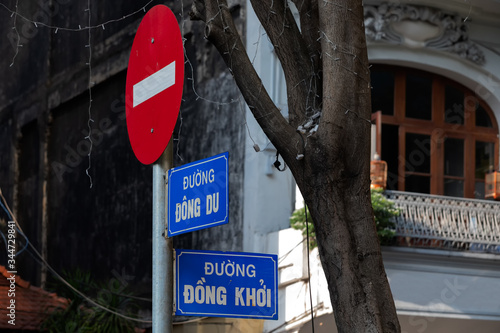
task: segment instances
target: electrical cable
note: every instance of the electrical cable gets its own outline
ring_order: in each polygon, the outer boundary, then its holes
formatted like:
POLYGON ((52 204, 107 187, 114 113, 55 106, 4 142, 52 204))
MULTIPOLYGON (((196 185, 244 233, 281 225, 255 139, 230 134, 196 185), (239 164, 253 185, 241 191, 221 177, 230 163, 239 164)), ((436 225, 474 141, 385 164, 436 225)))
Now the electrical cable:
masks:
MULTIPOLYGON (((9 217, 9 220, 14 221, 19 234, 21 234, 25 240, 25 246, 19 251, 17 251, 16 256, 20 254, 30 246, 35 253, 40 258, 42 263, 47 267, 52 274, 72 290, 90 303, 97 307, 121 317, 125 319, 146 323, 150 323, 153 321, 148 321, 126 316, 111 310, 99 304, 72 286, 53 269, 46 261, 37 250, 29 241, 28 237, 24 233, 21 227, 13 215, 0 189, 0 197, 5 201, 5 205, 0 201, 2 207, 9 217)), ((33 23, 37 27, 39 25, 51 29, 55 29, 56 34, 58 30, 73 31, 80 31, 85 29, 89 29, 89 40, 90 38, 90 29, 100 28, 105 29, 105 25, 125 19, 141 11, 145 11, 146 7, 150 5, 154 0, 150 0, 140 9, 120 18, 107 21, 90 27, 90 8, 86 9, 89 11, 89 24, 87 27, 69 28, 53 26, 44 23, 31 20, 17 12, 17 1, 16 4, 16 11, 12 10, 5 5, 1 3, 0 4, 3 7, 14 16, 15 14, 14 20, 19 17, 28 22, 33 23)), ((38 261, 30 251, 26 251, 38 261)), ((17 54, 18 48, 17 49, 12 64, 13 65, 15 57, 17 54)), ((5 241, 6 241, 5 236, 1 233, 5 241)), ((21 46, 19 44, 19 37, 18 39, 18 47, 21 46)), ((89 121, 92 121, 91 117, 89 121)))
MULTIPOLYGON (((313 309, 312 290, 312 285, 310 279, 310 257, 308 252, 307 259, 307 266, 309 285, 310 306, 311 308, 311 321, 312 333, 316 332, 315 331, 314 324, 314 313, 313 309)), ((309 253, 309 248, 310 244, 309 239, 309 229, 308 222, 307 205, 304 205, 306 229, 307 237, 307 248, 309 253)))
POLYGON ((5 244, 6 252, 8 252, 8 243, 6 238, 3 232, 0 231, 0 235, 1 235, 3 239, 5 244))
MULTIPOLYGON (((105 290, 111 294, 122 297, 124 297, 140 301, 152 303, 152 299, 150 298, 141 297, 125 294, 119 292, 115 292, 111 290, 105 290)), ((88 288, 89 289, 98 289, 98 288, 87 283, 80 281, 79 280, 79 284, 84 286, 88 288)), ((34 256, 33 258, 38 261, 34 256)), ((38 262, 41 264, 44 264, 40 262, 38 262)), ((32 255, 34 254, 29 253, 32 255)))
MULTIPOLYGON (((296 316, 293 318, 274 328, 269 331, 263 332, 266 333, 274 333, 286 326, 294 324, 301 321, 303 319, 309 315, 309 310, 305 312, 296 316)), ((315 312, 317 310, 324 309, 324 305, 325 304, 321 303, 314 307, 315 312)), ((282 331, 280 331, 280 333, 285 332, 287 332, 291 331, 286 329, 282 331)))
MULTIPOLYGON (((29 244, 29 241, 26 235, 22 232, 16 227, 18 233, 22 235, 25 241, 24 240, 25 245, 24 246, 21 250, 17 251, 16 252, 15 257, 16 257, 26 250, 29 244)), ((12 216, 7 209, 5 205, 7 204, 5 200, 5 204, 2 202, 6 199, 2 196, 3 200, 0 200, 0 205, 7 215, 9 221, 13 221, 12 216)), ((0 233, 5 242, 6 250, 8 250, 8 243, 6 238, 2 231, 0 233)))
MULTIPOLYGON (((150 5, 153 1, 151 0, 146 3, 141 9, 117 19, 111 20, 91 26, 90 17, 90 11, 89 14, 88 26, 75 28, 54 26, 47 24, 43 22, 39 22, 25 16, 18 12, 17 7, 17 0, 16 3, 16 10, 13 10, 4 4, 0 3, 3 8, 12 14, 11 17, 14 16, 14 21, 18 18, 33 24, 37 28, 40 26, 53 30, 57 33, 58 30, 65 31, 80 31, 88 29, 89 33, 89 46, 90 44, 90 30, 100 28, 105 29, 105 25, 125 19, 141 11, 145 11, 146 7, 150 5)), ((36 257, 40 257, 39 263, 45 265, 52 274, 82 297, 91 303, 105 310, 110 310, 101 306, 74 288, 55 271, 41 255, 24 233, 21 227, 15 218, 12 215, 10 220, 13 220, 19 233, 25 240, 24 248, 17 252, 16 256, 26 250, 37 261, 36 257)), ((237 102, 241 99, 232 100, 227 103, 222 103, 210 101, 198 95, 195 90, 195 92, 198 98, 221 105, 237 102)), ((89 176, 92 188, 92 179, 89 175, 88 172, 90 168, 90 154, 89 157, 89 165, 86 170, 87 176, 89 176)), ((127 319, 138 321, 137 319, 127 317, 117 313, 116 314, 127 319)), ((252 141, 254 141, 250 134, 250 130, 246 121, 244 121, 252 141)), ((281 257, 280 260, 284 259, 291 253, 290 252, 281 257)), ((93 121, 90 114, 90 105, 89 108, 89 122, 93 121)), ((4 210, 11 216, 10 209, 5 208, 4 210)), ((281 170, 278 165, 277 169, 281 171, 285 170, 287 165, 281 170)), ((90 63, 91 55, 89 55, 89 70, 90 68, 90 63)), ((16 56, 18 51, 20 44, 16 50, 16 56)), ((296 245, 296 247, 303 243, 303 241, 296 245)), ((151 321, 141 321, 144 322, 151 323, 151 321)), ((5 239, 5 234, 1 236, 5 239)), ((3 197, 0 190, 0 194, 5 201, 3 197)), ((89 93, 90 91, 90 83, 89 84, 89 93)), ((184 5, 182 5, 182 9, 184 9, 184 5)), ((18 45, 20 39, 18 37, 18 45)), ((14 63, 15 55, 12 63, 14 63)), ((279 164, 278 157, 277 157, 277 161, 279 164)), ((16 25, 14 22, 14 29, 16 25)))
POLYGON ((301 239, 303 240, 301 241, 296 245, 289 251, 281 257, 278 260, 278 264, 279 264, 289 255, 300 245, 305 241, 305 239, 301 239))
MULTIPOLYGON (((142 323, 152 323, 152 320, 144 320, 137 318, 127 316, 120 313, 112 310, 98 303, 74 287, 55 271, 41 255, 31 242, 27 242, 36 255, 43 263, 51 273, 65 285, 72 290, 78 295, 84 299, 91 304, 103 310, 120 317, 124 319, 142 323)), ((9 214, 19 230, 24 234, 22 229, 18 222, 15 218, 6 201, 0 188, 0 195, 1 199, 5 201, 5 206, 6 210, 9 214)))
POLYGON ((189 324, 201 321, 202 320, 209 318, 210 317, 200 317, 198 318, 192 319, 183 321, 173 322, 173 325, 180 325, 189 324))
POLYGON ((16 4, 16 10, 10 9, 6 4, 0 3, 3 8, 12 14, 12 16, 23 18, 22 19, 27 22, 32 23, 37 27, 40 26, 44 27, 57 31, 59 30, 64 31, 72 31, 72 32, 85 30, 86 29, 95 29, 100 28, 105 29, 104 26, 113 23, 126 19, 142 11, 146 12, 146 8, 155 0, 150 0, 143 6, 139 9, 135 11, 116 19, 112 19, 92 26, 73 28, 54 26, 41 22, 32 20, 27 17, 22 15, 18 13, 16 4))
MULTIPOLYGON (((49 268, 51 267, 49 266, 48 266, 42 261, 33 253, 28 249, 27 252, 32 258, 34 260, 40 265, 44 265, 49 268)), ((135 298, 135 297, 128 295, 121 294, 110 291, 112 290, 107 290, 109 293, 128 298, 135 298)), ((115 308, 108 307, 106 311, 114 314, 113 310, 114 311, 117 311, 117 309, 115 308)), ((128 319, 134 321, 138 321, 131 317, 127 317, 124 319, 128 319)), ((148 301, 145 299, 140 299, 143 300, 148 301)), ((54 274, 52 271, 50 272, 54 274)))
MULTIPOLYGON (((3 205, 3 200, 0 200, 0 205, 3 209, 7 215, 7 216, 10 222, 11 220, 12 222, 12 217, 11 215, 4 204, 3 205)), ((0 192, 1 194, 1 189, 0 192)), ((3 199, 3 196, 2 197, 3 199)))
MULTIPOLYGON (((2 231, 0 231, 0 235, 1 235, 4 241, 5 245, 6 251, 8 251, 8 243, 7 239, 2 231)), ((5 207, 2 202, 2 200, 0 200, 0 206, 3 208, 7 215, 9 221, 11 220, 10 215, 5 207)))
POLYGON ((27 250, 28 247, 30 243, 28 238, 22 231, 18 229, 17 232, 21 235, 22 235, 25 241, 24 247, 22 249, 17 251, 15 257, 16 257, 26 250, 27 250))
MULTIPOLYGON (((89 50, 88 63, 87 61, 89 75, 88 82, 88 92, 89 96, 88 113, 87 127, 89 132, 85 139, 89 141, 90 145, 88 153, 88 166, 85 171, 88 178, 90 182, 90 190, 93 186, 93 181, 92 177, 89 172, 92 166, 91 160, 91 156, 94 144, 92 137, 92 126, 91 126, 94 121, 92 118, 92 57, 91 34, 91 29, 88 29, 88 43, 86 46, 89 50)), ((91 27, 91 15, 90 0, 88 0, 87 4, 88 20, 88 26, 91 27)))
MULTIPOLYGON (((304 201, 305 222, 306 226, 306 231, 307 251, 308 249, 307 258, 307 267, 309 287, 309 293, 311 313, 311 321, 312 333, 316 332, 315 331, 314 322, 314 312, 312 296, 312 286, 310 276, 311 278, 310 269, 310 257, 309 253, 310 243, 309 236, 310 238, 309 231, 308 216, 307 212, 308 208, 307 209, 307 205, 304 201)), ((303 146, 303 151, 305 155, 305 141, 303 137, 299 131, 299 134, 302 140, 303 146)), ((305 178, 305 170, 304 165, 302 169, 302 173, 303 181, 305 178)))

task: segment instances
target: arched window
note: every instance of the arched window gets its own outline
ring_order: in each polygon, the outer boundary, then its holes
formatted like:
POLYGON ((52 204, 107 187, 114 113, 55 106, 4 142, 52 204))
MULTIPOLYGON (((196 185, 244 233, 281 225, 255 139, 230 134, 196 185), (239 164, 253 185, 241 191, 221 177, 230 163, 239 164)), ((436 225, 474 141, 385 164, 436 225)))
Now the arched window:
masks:
POLYGON ((492 112, 487 105, 470 90, 453 81, 437 75, 412 69, 389 66, 373 66, 371 72, 372 88, 372 118, 378 122, 377 141, 377 152, 388 165, 388 174, 387 189, 473 198, 484 198, 484 176, 490 167, 498 169, 498 125, 492 112))

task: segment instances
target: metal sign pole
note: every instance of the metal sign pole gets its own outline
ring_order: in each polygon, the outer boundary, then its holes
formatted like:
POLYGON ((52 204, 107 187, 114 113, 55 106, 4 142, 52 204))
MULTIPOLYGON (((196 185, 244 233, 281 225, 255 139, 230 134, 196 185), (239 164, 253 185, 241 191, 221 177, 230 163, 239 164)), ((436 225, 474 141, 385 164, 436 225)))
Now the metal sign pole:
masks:
POLYGON ((159 159, 153 165, 153 212, 152 245, 153 249, 152 302, 152 325, 153 333, 171 333, 173 330, 173 251, 172 239, 166 237, 166 219, 167 215, 166 196, 166 173, 173 165, 173 152, 172 141, 171 139, 166 149, 159 159))

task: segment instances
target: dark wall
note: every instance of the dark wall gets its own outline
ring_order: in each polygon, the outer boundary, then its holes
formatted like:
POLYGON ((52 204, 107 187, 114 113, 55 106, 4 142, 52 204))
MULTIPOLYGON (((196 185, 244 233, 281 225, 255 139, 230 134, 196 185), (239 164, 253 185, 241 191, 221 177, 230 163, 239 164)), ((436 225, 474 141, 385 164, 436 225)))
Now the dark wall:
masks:
MULTIPOLYGON (((178 236, 174 240, 174 247, 179 248, 230 251, 241 251, 243 243, 242 230, 243 196, 243 165, 245 137, 246 132, 245 115, 242 98, 226 66, 213 46, 204 39, 204 29, 201 24, 191 23, 186 28, 185 39, 185 52, 189 61, 185 69, 186 77, 184 93, 180 116, 176 129, 176 134, 180 132, 180 139, 175 141, 176 146, 174 150, 175 164, 180 165, 228 151, 229 155, 229 221, 227 225, 206 229, 178 236)), ((245 14, 243 9, 236 1, 232 12, 236 23, 243 31, 245 14)))
POLYGON ((77 267, 92 271, 98 278, 105 278, 112 269, 119 270, 126 268, 139 281, 147 279, 151 270, 151 256, 148 248, 151 244, 151 230, 150 226, 151 214, 151 167, 143 165, 136 160, 130 148, 124 116, 124 103, 122 99, 124 90, 125 72, 114 76, 92 89, 92 149, 89 162, 90 141, 86 137, 88 133, 87 123, 89 98, 87 94, 82 94, 52 111, 48 155, 49 166, 48 189, 48 227, 49 241, 48 258, 58 258, 58 265, 67 269, 77 267))
MULTIPOLYGON (((22 226, 25 235, 36 248, 40 250, 41 242, 42 225, 37 221, 41 220, 39 203, 41 203, 39 199, 41 194, 40 169, 39 158, 40 154, 38 121, 34 120, 21 128, 21 136, 18 142, 19 160, 18 164, 17 201, 17 217, 25 221, 22 226)), ((37 266, 32 264, 32 259, 25 254, 17 259, 17 264, 23 268, 23 277, 36 283, 40 282, 39 270, 37 266)))
MULTIPOLYGON (((135 32, 144 12, 91 30, 92 89, 89 93, 89 66, 88 30, 76 31, 35 26, 18 16, 16 24, 24 46, 17 48, 15 35, 0 40, 0 67, 8 79, 0 80, 0 186, 28 238, 56 271, 79 269, 91 272, 97 280, 126 275, 129 283, 143 294, 150 291, 151 269, 151 187, 152 169, 137 162, 129 145, 125 117, 125 85, 128 57, 135 32), (90 147, 88 124, 90 118, 92 151, 90 147)), ((230 175, 229 201, 230 207, 229 224, 176 237, 173 242, 177 248, 197 248, 239 251, 242 245, 242 195, 245 124, 244 111, 238 90, 217 52, 203 37, 204 28, 200 22, 190 22, 188 16, 191 1, 185 1, 182 12, 178 1, 169 1, 169 5, 180 20, 183 12, 186 21, 181 21, 187 58, 185 87, 179 120, 174 133, 174 158, 177 166, 228 151, 230 175)), ((18 13, 54 27, 79 28, 87 25, 86 2, 55 0, 19 2, 18 13)), ((116 19, 142 8, 148 2, 92 1, 92 25, 116 19)), ((22 277, 39 286, 45 278, 41 265, 26 250, 18 258, 18 271, 22 277)), ((10 11, 0 8, 0 29, 3 34, 8 34, 14 29, 10 11)), ((237 5, 233 12, 239 26, 243 30, 244 8, 237 5)), ((15 9, 14 0, 5 3, 8 8, 15 9)), ((161 1, 155 1, 147 9, 161 1)))

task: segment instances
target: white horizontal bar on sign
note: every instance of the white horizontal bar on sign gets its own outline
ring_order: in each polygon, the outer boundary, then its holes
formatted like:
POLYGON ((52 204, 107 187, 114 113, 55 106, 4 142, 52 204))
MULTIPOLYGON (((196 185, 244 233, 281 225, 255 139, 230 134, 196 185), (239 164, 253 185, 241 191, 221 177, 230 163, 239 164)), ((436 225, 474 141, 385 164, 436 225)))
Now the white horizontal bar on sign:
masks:
POLYGON ((175 84, 175 60, 173 62, 137 83, 133 87, 133 108, 161 92, 165 90, 175 84))

